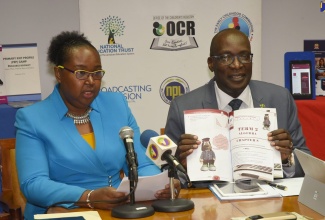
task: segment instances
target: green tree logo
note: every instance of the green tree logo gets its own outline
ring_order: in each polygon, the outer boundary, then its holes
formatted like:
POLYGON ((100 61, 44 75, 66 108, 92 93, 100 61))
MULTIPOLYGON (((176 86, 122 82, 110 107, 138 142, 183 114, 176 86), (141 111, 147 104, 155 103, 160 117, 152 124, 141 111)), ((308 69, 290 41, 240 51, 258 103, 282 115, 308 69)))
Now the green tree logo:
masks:
POLYGON ((124 25, 124 21, 120 20, 122 19, 116 16, 109 16, 109 17, 102 19, 102 21, 100 23, 101 27, 100 28, 108 37, 108 44, 115 44, 115 36, 121 36, 124 34, 124 30, 125 26, 124 25))

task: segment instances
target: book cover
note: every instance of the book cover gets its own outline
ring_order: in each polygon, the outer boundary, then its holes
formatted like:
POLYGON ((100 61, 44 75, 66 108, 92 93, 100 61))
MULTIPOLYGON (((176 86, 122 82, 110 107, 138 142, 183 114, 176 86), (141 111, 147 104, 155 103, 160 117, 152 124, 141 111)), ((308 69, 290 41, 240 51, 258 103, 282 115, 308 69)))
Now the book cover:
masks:
POLYGON ((158 50, 175 51, 189 49, 197 48, 199 46, 198 45, 194 37, 186 36, 182 37, 180 37, 173 39, 161 37, 157 38, 154 38, 152 43, 150 49, 158 50))
POLYGON ((249 109, 243 109, 228 113, 220 110, 210 109, 201 109, 185 111, 184 117, 185 121, 185 133, 194 134, 198 136, 202 144, 192 154, 187 157, 187 169, 189 177, 192 181, 217 180, 230 182, 239 180, 256 179, 271 181, 276 177, 283 177, 281 156, 279 151, 272 147, 267 139, 267 133, 273 130, 277 129, 277 124, 276 109, 270 108, 253 108, 249 109))

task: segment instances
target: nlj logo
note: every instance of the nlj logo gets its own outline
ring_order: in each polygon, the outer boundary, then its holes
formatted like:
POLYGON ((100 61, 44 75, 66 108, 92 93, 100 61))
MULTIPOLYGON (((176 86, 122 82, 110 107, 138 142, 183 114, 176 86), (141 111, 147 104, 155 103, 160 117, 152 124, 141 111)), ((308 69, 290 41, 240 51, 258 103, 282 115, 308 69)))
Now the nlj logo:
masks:
POLYGON ((166 104, 170 104, 171 101, 176 97, 184 94, 189 92, 190 90, 188 83, 182 78, 177 76, 171 76, 164 80, 161 85, 159 91, 160 89, 160 95, 162 99, 166 104))
POLYGON ((325 8, 325 4, 322 0, 320 3, 320 12, 324 12, 325 8))

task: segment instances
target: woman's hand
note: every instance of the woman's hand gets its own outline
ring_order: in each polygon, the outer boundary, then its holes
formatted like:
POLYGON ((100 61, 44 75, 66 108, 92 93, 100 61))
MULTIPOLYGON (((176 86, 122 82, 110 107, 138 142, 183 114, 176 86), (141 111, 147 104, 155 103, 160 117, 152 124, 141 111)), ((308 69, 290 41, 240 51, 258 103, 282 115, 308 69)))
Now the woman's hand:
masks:
MULTIPOLYGON (((94 190, 89 197, 90 205, 95 208, 100 209, 110 209, 116 206, 126 203, 126 202, 128 198, 125 193, 121 192, 117 192, 115 188, 111 187, 105 187, 94 190), (96 203, 95 201, 104 201, 102 202, 96 203)), ((82 197, 83 198, 85 198, 81 201, 86 201, 88 193, 90 192, 90 190, 86 190, 82 197)), ((88 205, 85 206, 89 207, 88 205)))
MULTIPOLYGON (((158 199, 170 199, 171 197, 170 184, 167 184, 165 187, 165 189, 159 190, 156 192, 155 197, 158 199)), ((180 192, 181 188, 180 181, 177 179, 175 179, 173 180, 174 184, 174 192, 175 198, 177 198, 180 192)))

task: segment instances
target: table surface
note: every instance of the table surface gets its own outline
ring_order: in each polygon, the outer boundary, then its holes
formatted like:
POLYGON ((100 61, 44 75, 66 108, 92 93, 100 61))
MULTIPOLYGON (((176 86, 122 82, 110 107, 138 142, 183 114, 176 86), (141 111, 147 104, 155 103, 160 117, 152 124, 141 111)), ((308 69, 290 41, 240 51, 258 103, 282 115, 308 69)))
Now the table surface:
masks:
MULTIPOLYGON (((157 212, 153 215, 142 219, 148 220, 165 219, 175 219, 179 220, 192 219, 231 219, 231 217, 240 217, 253 215, 267 213, 286 211, 299 213, 300 215, 307 216, 314 219, 325 219, 323 216, 304 205, 298 202, 298 196, 294 196, 278 198, 273 198, 250 200, 221 201, 208 189, 190 189, 181 191, 180 198, 189 199, 193 201, 195 206, 194 209, 187 211, 170 213, 162 212, 157 212)), ((120 219, 111 216, 111 211, 107 210, 101 210, 95 209, 103 220, 116 219, 120 219)), ((67 211, 62 208, 55 208, 51 210, 51 213, 67 211)), ((79 208, 71 211, 88 211, 91 209, 83 208, 79 208)), ((138 202, 145 205, 150 205, 152 202, 138 202)))

